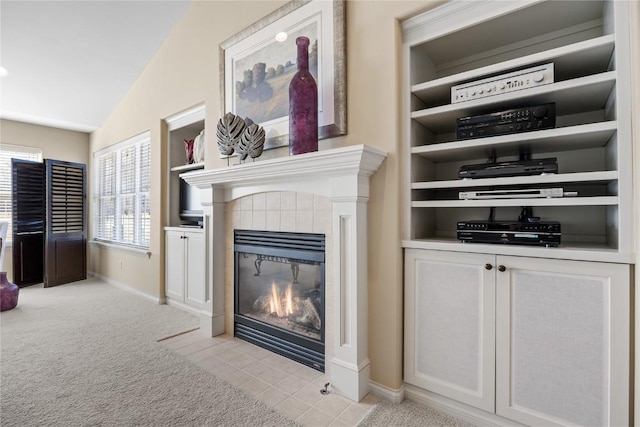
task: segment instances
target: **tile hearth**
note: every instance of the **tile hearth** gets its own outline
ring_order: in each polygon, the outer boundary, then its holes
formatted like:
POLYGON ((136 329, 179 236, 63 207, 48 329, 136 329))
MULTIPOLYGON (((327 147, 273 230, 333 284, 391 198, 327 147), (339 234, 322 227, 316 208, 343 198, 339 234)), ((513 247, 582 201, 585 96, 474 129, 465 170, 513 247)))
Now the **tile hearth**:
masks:
POLYGON ((359 404, 334 393, 323 395, 319 392, 329 380, 320 372, 251 344, 228 335, 224 335, 211 338, 205 337, 199 329, 194 331, 161 341, 162 345, 223 380, 255 397, 287 417, 305 426, 356 426, 378 402, 378 398, 369 394, 359 404))

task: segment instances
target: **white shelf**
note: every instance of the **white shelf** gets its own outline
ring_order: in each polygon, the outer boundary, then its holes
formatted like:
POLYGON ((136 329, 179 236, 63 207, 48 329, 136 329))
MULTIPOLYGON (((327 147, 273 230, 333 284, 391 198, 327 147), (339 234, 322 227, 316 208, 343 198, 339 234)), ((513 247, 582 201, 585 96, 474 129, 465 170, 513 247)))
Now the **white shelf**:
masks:
POLYGON ((634 262, 633 254, 627 253, 621 253, 615 248, 600 244, 580 244, 574 243, 562 244, 558 247, 541 247, 495 244, 463 243, 454 238, 432 238, 428 239, 406 240, 402 242, 403 248, 409 248, 474 253, 480 253, 546 258, 574 260, 582 260, 599 262, 628 263, 634 262))
POLYGON ((440 100, 444 103, 450 102, 450 88, 455 85, 489 76, 506 73, 515 70, 531 67, 538 64, 553 62, 555 74, 555 81, 563 80, 563 76, 567 75, 588 74, 593 74, 606 71, 615 46, 613 34, 604 36, 526 56, 475 69, 465 72, 413 85, 410 89, 414 95, 429 105, 433 105, 435 100, 440 100))
POLYGON ((603 196, 601 197, 577 197, 555 198, 534 198, 512 199, 467 200, 444 200, 412 201, 411 206, 415 208, 467 208, 490 207, 534 206, 600 206, 617 205, 619 200, 617 196, 603 196))
POLYGON ((486 157, 486 153, 493 149, 500 149, 503 156, 512 155, 518 155, 521 146, 527 144, 531 149, 532 153, 543 153, 551 151, 564 151, 588 148, 605 147, 617 129, 617 121, 604 122, 558 128, 477 139, 473 139, 444 143, 417 146, 412 148, 411 152, 427 159, 440 162, 482 158, 486 157))
POLYGON ((427 190, 432 189, 455 189, 509 185, 544 185, 566 183, 606 183, 618 180, 618 171, 601 171, 597 172, 592 172, 526 176, 476 179, 465 179, 441 181, 436 181, 416 182, 411 185, 411 189, 418 190, 423 189, 427 190))
POLYGON ((170 170, 173 172, 184 172, 192 170, 200 169, 204 168, 204 162, 200 162, 198 163, 188 164, 177 166, 172 167, 170 170))
POLYGON ((556 115, 560 116, 603 109, 615 85, 616 77, 615 71, 597 74, 509 93, 475 100, 415 111, 411 114, 411 118, 435 133, 447 133, 454 132, 456 119, 479 114, 483 110, 498 111, 512 108, 516 105, 522 106, 556 102, 556 115))

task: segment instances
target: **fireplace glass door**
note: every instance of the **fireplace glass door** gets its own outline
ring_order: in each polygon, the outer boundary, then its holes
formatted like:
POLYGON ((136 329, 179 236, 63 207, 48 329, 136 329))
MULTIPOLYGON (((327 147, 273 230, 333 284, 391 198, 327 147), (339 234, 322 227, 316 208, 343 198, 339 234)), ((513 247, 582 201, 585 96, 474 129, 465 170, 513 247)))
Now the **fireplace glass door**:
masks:
POLYGON ((263 232, 236 230, 235 243, 235 328, 237 336, 321 370, 324 366, 324 236, 315 234, 263 232))

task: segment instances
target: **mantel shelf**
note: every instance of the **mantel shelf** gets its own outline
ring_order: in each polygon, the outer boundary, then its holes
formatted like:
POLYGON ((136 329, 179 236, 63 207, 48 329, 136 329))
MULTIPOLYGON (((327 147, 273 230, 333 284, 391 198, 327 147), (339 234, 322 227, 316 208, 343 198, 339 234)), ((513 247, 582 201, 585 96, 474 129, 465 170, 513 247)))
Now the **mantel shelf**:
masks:
POLYGON ((385 158, 387 154, 375 148, 363 145, 356 145, 347 147, 320 151, 316 152, 249 163, 216 169, 207 169, 200 171, 196 171, 180 175, 190 184, 205 189, 210 186, 228 188, 234 188, 293 181, 302 182, 312 180, 316 181, 320 178, 337 178, 349 176, 363 176, 368 177, 374 173, 385 158))

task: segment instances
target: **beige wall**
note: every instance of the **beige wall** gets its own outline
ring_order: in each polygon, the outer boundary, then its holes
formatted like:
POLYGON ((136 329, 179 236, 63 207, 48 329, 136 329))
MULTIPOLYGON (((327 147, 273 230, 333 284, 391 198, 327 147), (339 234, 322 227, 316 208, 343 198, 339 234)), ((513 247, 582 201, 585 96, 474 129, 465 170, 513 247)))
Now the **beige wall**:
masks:
MULTIPOLYGON (((89 134, 81 132, 66 130, 2 119, 0 123, 0 144, 7 144, 40 148, 42 152, 43 159, 53 159, 88 164, 89 160, 89 134)), ((11 248, 6 249, 2 270, 8 272, 8 277, 13 281, 12 256, 11 248)))
MULTIPOLYGON (((365 144, 378 148, 388 153, 387 159, 372 178, 369 218, 369 346, 372 380, 395 391, 402 385, 402 337, 403 311, 400 178, 400 73, 401 39, 398 20, 422 11, 435 3, 427 1, 348 1, 346 10, 347 28, 347 99, 348 135, 330 140, 321 141, 320 148, 365 144)), ((211 168, 226 167, 226 162, 218 159, 214 128, 220 116, 219 65, 218 44, 283 5, 285 1, 217 1, 213 2, 194 2, 123 100, 112 113, 102 128, 91 135, 92 152, 150 129, 152 144, 152 237, 150 258, 91 246, 90 270, 155 297, 163 297, 163 220, 166 216, 166 154, 162 148, 164 128, 162 119, 201 103, 206 104, 206 167, 211 168)), ((263 158, 288 155, 286 148, 265 153, 263 158)))

